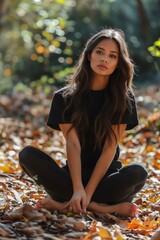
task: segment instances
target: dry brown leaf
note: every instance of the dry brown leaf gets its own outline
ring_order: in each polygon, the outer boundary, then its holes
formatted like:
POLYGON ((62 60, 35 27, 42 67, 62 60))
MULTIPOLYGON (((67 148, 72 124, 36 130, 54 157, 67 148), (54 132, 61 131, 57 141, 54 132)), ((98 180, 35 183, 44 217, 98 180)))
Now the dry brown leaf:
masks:
POLYGON ((28 222, 16 221, 18 222, 15 222, 11 225, 18 229, 20 229, 28 227, 29 223, 28 225, 28 222))
POLYGON ((29 226, 30 227, 21 229, 21 233, 22 232, 28 235, 34 235, 32 236, 36 235, 40 235, 44 233, 44 230, 39 226, 34 227, 33 225, 33 227, 29 226))
POLYGON ((159 211, 160 213, 160 204, 155 204, 153 205, 152 203, 151 208, 153 211, 159 211))
POLYGON ((62 231, 67 229, 66 225, 61 223, 55 222, 54 225, 57 229, 62 230, 62 231))
POLYGON ((66 220, 65 224, 70 226, 70 225, 74 228, 72 229, 78 230, 82 230, 86 229, 86 222, 82 220, 78 220, 72 217, 68 217, 66 220))
POLYGON ((148 216, 150 219, 151 220, 156 220, 159 216, 160 218, 160 212, 158 211, 152 211, 152 212, 148 214, 148 216))
POLYGON ((123 229, 127 229, 128 227, 128 222, 130 221, 126 220, 121 220, 118 224, 119 227, 123 229))
POLYGON ((160 240, 160 228, 159 228, 152 237, 151 240, 160 240))
POLYGON ((0 228, 0 236, 7 237, 11 236, 10 235, 10 233, 5 230, 1 227, 0 228))
POLYGON ((7 186, 6 185, 4 182, 0 182, 0 189, 3 189, 1 190, 6 189, 7 186))
POLYGON ((7 220, 15 221, 16 220, 21 220, 23 212, 23 207, 19 207, 21 208, 17 208, 12 211, 6 212, 2 217, 2 219, 7 220))
POLYGON ((22 200, 18 192, 14 189, 10 189, 10 193, 11 191, 13 193, 18 204, 23 204, 22 200))
POLYGON ((53 240, 62 240, 62 238, 59 238, 52 235, 54 234, 50 234, 45 233, 41 234, 42 236, 43 237, 46 239, 53 240))
MULTIPOLYGON (((50 212, 46 209, 43 208, 39 210, 46 218, 53 222, 56 221, 57 221, 57 215, 55 214, 51 214, 51 212, 50 212)), ((67 217, 66 216, 66 218, 67 218, 67 217)))
POLYGON ((5 224, 1 223, 0 224, 0 236, 7 237, 13 236, 14 234, 5 224))
POLYGON ((119 223, 120 222, 120 218, 117 217, 113 215, 108 213, 104 213, 104 214, 99 215, 103 217, 101 218, 103 218, 108 221, 108 220, 111 221, 116 222, 114 223, 119 223))
POLYGON ((16 220, 21 220, 23 218, 27 221, 45 221, 46 219, 44 215, 33 208, 33 207, 29 205, 25 205, 21 207, 20 207, 8 212, 9 213, 5 213, 3 217, 2 215, 2 219, 7 220, 15 221, 16 220))
POLYGON ((59 222, 61 223, 65 223, 67 220, 67 216, 63 214, 64 215, 60 215, 59 218, 59 222))
POLYGON ((86 228, 86 221, 80 220, 81 221, 76 221, 78 222, 74 223, 74 226, 73 226, 75 230, 85 230, 86 228))
POLYGON ((83 239, 88 240, 85 238, 86 232, 81 232, 75 231, 77 232, 73 232, 65 234, 65 235, 67 238, 68 239, 78 239, 83 240, 85 240, 83 239))
POLYGON ((31 206, 29 205, 25 205, 23 208, 23 218, 24 216, 27 220, 32 221, 41 221, 39 222, 43 221, 46 221, 46 219, 44 215, 36 210, 31 206))

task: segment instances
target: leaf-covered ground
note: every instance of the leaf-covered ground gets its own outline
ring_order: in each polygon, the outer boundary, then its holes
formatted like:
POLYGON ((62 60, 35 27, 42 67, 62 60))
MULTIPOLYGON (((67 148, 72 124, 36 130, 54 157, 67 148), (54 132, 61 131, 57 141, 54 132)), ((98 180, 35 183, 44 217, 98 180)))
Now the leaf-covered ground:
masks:
POLYGON ((46 97, 43 93, 36 94, 30 91, 23 93, 18 93, 11 96, 0 96, 0 194, 0 239, 43 239, 52 239, 56 240, 61 239, 102 240, 100 239, 121 240, 143 239, 148 240, 160 240, 160 232, 159 228, 160 222, 160 126, 160 115, 159 108, 160 92, 158 86, 151 86, 142 90, 136 90, 139 109, 140 125, 132 131, 127 133, 124 137, 121 143, 121 159, 124 165, 134 162, 138 162, 142 164, 147 168, 149 175, 146 185, 133 201, 138 205, 140 211, 135 218, 121 218, 117 216, 106 214, 100 216, 95 213, 88 212, 86 215, 80 215, 69 212, 64 213, 54 212, 50 212, 44 209, 38 211, 34 209, 36 201, 47 196, 43 190, 35 185, 33 181, 24 174, 18 164, 18 153, 25 145, 33 145, 43 150, 52 156, 59 164, 63 166, 66 158, 64 147, 64 140, 61 133, 52 131, 45 124, 51 101, 51 96, 46 97))

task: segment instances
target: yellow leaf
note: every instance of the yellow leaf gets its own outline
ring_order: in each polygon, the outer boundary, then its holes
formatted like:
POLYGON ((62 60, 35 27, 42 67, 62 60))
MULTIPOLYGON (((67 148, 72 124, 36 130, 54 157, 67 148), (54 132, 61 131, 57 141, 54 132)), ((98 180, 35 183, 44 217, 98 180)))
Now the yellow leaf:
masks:
POLYGON ((66 0, 56 0, 57 3, 63 5, 64 5, 65 1, 66 0))
POLYGON ((115 239, 118 240, 125 240, 120 231, 120 230, 117 229, 114 234, 115 239))
POLYGON ((156 229, 157 227, 157 221, 153 220, 151 220, 149 224, 149 227, 152 229, 156 229))
POLYGON ((107 228, 98 226, 99 227, 97 227, 99 231, 98 234, 100 237, 105 238, 108 240, 112 240, 113 239, 111 235, 111 234, 107 228))

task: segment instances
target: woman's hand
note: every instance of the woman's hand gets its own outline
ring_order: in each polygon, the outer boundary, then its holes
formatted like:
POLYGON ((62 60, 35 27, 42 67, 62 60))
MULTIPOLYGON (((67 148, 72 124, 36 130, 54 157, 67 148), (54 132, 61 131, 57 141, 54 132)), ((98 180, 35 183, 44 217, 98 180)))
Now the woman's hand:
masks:
POLYGON ((87 207, 86 203, 87 199, 86 198, 86 194, 84 189, 83 187, 75 191, 74 192, 70 201, 66 204, 65 208, 70 207, 68 208, 74 212, 79 212, 86 213, 86 207, 87 207))

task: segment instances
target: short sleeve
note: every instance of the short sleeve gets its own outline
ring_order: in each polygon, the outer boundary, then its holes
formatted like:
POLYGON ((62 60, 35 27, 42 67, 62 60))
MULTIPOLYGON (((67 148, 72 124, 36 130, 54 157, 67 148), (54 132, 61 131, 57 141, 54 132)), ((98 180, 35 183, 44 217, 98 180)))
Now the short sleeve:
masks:
POLYGON ((127 124, 126 130, 130 130, 137 126, 139 122, 138 120, 137 109, 135 98, 133 94, 131 92, 130 95, 130 106, 128 103, 127 106, 121 121, 122 124, 127 124))
POLYGON ((48 126, 56 130, 60 130, 59 125, 59 124, 70 123, 71 115, 71 111, 69 110, 67 110, 64 114, 65 106, 66 108, 65 103, 63 96, 63 91, 59 90, 60 91, 55 92, 51 105, 51 106, 48 118, 47 123, 48 126))

